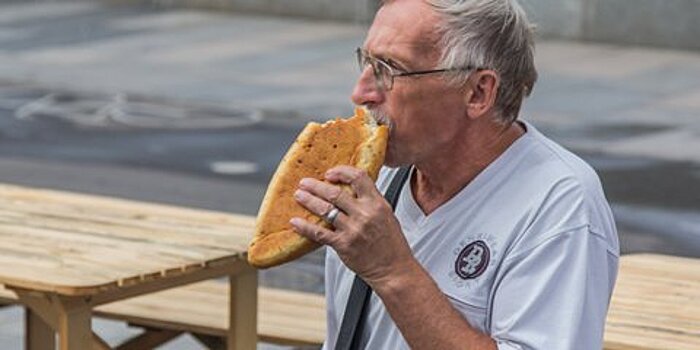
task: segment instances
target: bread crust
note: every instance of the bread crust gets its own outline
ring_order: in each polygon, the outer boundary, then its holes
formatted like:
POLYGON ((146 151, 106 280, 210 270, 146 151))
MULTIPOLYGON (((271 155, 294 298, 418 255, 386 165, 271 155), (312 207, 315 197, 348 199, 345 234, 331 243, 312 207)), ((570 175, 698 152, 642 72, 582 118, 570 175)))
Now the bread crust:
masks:
MULTIPOLYGON (((340 165, 351 165, 366 171, 374 181, 383 163, 388 136, 388 128, 383 125, 377 125, 373 118, 361 108, 356 108, 354 116, 348 119, 337 119, 324 124, 310 123, 305 127, 286 153, 271 180, 261 205, 256 222, 253 238, 248 248, 248 263, 258 268, 268 268, 296 259, 318 248, 318 244, 296 233, 289 222, 292 217, 299 217, 316 224, 329 228, 323 220, 297 203, 293 196, 301 179, 307 177, 323 180, 324 174, 328 169, 340 165)), ((345 190, 352 191, 349 186, 344 186, 345 190)))

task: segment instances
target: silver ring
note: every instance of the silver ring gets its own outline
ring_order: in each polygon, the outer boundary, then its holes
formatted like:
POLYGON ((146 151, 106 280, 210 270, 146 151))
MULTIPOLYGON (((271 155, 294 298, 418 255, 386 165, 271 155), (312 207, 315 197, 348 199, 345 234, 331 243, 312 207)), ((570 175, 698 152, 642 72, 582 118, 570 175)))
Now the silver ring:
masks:
POLYGON ((322 220, 331 225, 334 225, 334 221, 335 221, 340 212, 340 211, 337 207, 333 206, 333 208, 327 212, 327 213, 322 216, 322 220))

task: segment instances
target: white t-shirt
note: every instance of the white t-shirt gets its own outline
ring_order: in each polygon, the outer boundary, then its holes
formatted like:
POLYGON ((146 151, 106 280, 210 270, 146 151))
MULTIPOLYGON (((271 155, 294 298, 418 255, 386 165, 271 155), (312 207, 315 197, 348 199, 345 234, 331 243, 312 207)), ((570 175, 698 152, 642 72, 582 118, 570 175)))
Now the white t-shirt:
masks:
MULTIPOLYGON (((501 349, 584 350, 601 349, 606 314, 617 273, 619 246, 614 220, 597 175, 585 162, 545 137, 531 125, 526 123, 527 132, 454 197, 426 217, 415 201, 408 181, 403 188, 395 212, 415 257, 430 274, 452 304, 472 326, 490 335, 501 349)), ((327 249, 325 282, 328 308, 326 350, 334 348, 354 275, 341 261, 333 249, 327 249)), ((408 345, 378 297, 373 293, 363 335, 364 349, 409 349, 408 345)), ((376 185, 383 192, 387 188, 396 169, 383 168, 376 185)))

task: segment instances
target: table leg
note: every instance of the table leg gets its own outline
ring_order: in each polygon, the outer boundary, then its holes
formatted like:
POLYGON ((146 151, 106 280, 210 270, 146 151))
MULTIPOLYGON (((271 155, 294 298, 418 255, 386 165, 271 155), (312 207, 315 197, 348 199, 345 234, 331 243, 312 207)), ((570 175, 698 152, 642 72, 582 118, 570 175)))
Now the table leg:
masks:
POLYGON ((51 326, 44 321, 44 320, 28 307, 25 307, 25 350, 55 350, 55 333, 51 326))
POLYGON ((58 320, 59 350, 90 349, 92 345, 91 314, 90 308, 86 307, 85 308, 67 309, 60 310, 58 314, 58 320))
POLYGON ((92 349, 93 335, 91 328, 91 316, 92 306, 89 298, 81 297, 66 297, 51 293, 25 291, 18 289, 16 292, 20 301, 28 308, 27 319, 27 349, 55 349, 55 338, 53 330, 58 332, 59 350, 77 350, 92 349))
POLYGON ((257 345, 257 270, 248 267, 243 271, 230 277, 229 328, 227 338, 227 350, 255 350, 257 345))

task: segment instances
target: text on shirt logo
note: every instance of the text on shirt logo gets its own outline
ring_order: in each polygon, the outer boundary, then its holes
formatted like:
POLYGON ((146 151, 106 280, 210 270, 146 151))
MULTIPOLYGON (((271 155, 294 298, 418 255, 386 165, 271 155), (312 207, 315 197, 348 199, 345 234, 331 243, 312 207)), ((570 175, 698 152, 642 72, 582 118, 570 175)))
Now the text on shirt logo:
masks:
POLYGON ((455 273, 464 280, 473 279, 483 274, 489 264, 490 258, 490 252, 489 248, 484 241, 480 240, 473 242, 464 247, 458 255, 455 264, 455 273))

